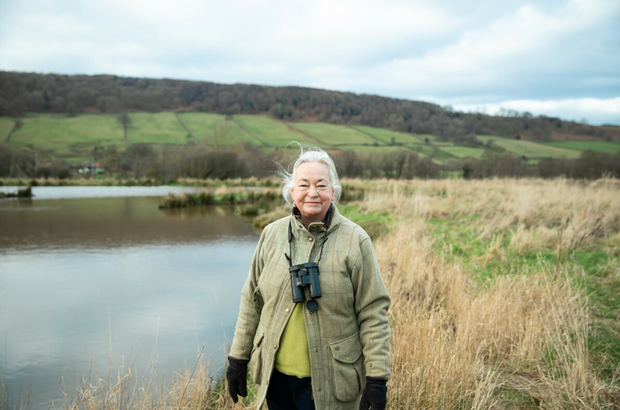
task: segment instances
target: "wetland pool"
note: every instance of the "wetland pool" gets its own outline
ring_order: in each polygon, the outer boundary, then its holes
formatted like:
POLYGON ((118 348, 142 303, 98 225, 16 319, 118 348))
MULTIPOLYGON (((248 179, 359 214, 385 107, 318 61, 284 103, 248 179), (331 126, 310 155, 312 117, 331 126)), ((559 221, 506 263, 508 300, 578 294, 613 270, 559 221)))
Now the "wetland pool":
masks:
POLYGON ((0 199, 0 379, 5 387, 4 404, 9 408, 27 403, 28 408, 62 408, 67 397, 75 397, 80 378, 88 377, 106 380, 125 365, 141 377, 169 381, 172 374, 193 367, 201 353, 209 364, 209 371, 214 374, 221 370, 233 335, 240 295, 260 233, 246 220, 225 207, 208 207, 178 210, 158 210, 159 200, 169 192, 179 193, 184 189, 168 187, 34 187, 32 200, 0 199))

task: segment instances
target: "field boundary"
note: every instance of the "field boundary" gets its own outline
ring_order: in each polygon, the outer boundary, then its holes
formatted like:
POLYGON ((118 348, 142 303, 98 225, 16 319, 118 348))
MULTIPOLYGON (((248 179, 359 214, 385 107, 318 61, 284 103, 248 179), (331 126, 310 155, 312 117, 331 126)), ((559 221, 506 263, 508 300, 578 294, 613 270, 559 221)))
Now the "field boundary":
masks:
POLYGON ((347 125, 347 127, 357 132, 364 134, 378 142, 383 144, 389 146, 389 144, 378 137, 368 132, 361 130, 350 125, 347 125))
POLYGON ((254 138, 258 141, 264 146, 267 147, 272 148, 273 146, 267 143, 263 140, 257 135, 253 132, 251 131, 242 124, 233 116, 232 119, 233 122, 249 135, 254 138))
POLYGON ((181 126, 186 130, 187 134, 190 138, 195 138, 193 134, 186 125, 180 117, 176 111, 174 114, 178 121, 181 126))
POLYGON ((341 149, 335 146, 336 145, 326 143, 317 137, 314 136, 308 133, 297 128, 290 123, 288 122, 284 122, 290 130, 298 133, 314 141, 318 144, 324 146, 330 147, 330 148, 335 150, 339 150, 341 149))

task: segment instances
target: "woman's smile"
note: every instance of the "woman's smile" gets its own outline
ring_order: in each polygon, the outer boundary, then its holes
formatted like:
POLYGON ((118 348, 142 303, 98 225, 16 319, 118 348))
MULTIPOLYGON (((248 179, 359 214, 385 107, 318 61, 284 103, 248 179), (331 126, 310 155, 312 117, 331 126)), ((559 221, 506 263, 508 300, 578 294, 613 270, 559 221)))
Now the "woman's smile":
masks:
POLYGON ((291 196, 302 217, 302 222, 307 226, 313 222, 321 221, 325 216, 334 197, 334 192, 329 175, 329 170, 325 164, 316 162, 310 162, 306 163, 302 163, 297 169, 293 188, 291 190, 291 196))

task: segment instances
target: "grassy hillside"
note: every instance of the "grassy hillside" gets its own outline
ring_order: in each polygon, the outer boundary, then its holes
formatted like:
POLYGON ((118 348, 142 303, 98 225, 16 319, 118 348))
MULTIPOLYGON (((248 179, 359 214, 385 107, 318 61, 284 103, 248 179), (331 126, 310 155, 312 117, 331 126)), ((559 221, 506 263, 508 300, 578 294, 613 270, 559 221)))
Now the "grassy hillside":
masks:
POLYGON ((128 134, 128 141, 131 143, 144 143, 163 144, 182 145, 186 143, 187 139, 187 134, 174 114, 170 112, 163 112, 161 113, 134 113, 129 115, 132 120, 128 134))
POLYGON ((227 121, 225 115, 206 113, 198 113, 191 112, 187 113, 179 113, 177 116, 178 120, 187 128, 188 133, 188 138, 192 138, 197 141, 210 143, 214 143, 218 136, 226 137, 227 141, 234 143, 245 142, 256 143, 255 139, 253 138, 233 121, 227 121))
POLYGON ((41 152, 55 158, 79 158, 88 159, 94 147, 110 145, 124 146, 122 125, 117 121, 115 116, 86 114, 75 117, 69 117, 57 115, 40 115, 30 116, 23 119, 23 125, 12 135, 9 143, 16 148, 41 152))
POLYGON ((494 136, 477 136, 477 139, 485 143, 491 140, 497 145, 516 155, 529 157, 530 158, 540 158, 544 157, 559 158, 566 158, 570 159, 579 157, 580 151, 572 149, 552 146, 529 141, 503 138, 494 136))
POLYGON ((611 153, 620 151, 620 144, 612 142, 602 141, 572 141, 568 141, 554 142, 543 142, 542 144, 555 147, 561 147, 581 151, 593 151, 611 153))
MULTIPOLYGON (((481 158, 484 147, 467 147, 440 141, 433 135, 398 132, 386 129, 355 125, 351 126, 312 122, 288 122, 261 115, 237 115, 229 117, 219 114, 190 112, 186 113, 161 112, 157 113, 136 112, 128 114, 131 120, 125 141, 123 128, 115 114, 85 114, 74 117, 45 114, 31 114, 23 118, 21 127, 12 134, 9 142, 11 146, 29 151, 36 151, 49 158, 78 162, 88 160, 94 147, 116 145, 121 151, 129 144, 151 144, 158 152, 162 146, 183 146, 190 141, 217 146, 235 145, 241 143, 249 143, 265 151, 286 148, 290 142, 297 141, 303 144, 317 145, 327 150, 349 150, 361 153, 374 153, 406 150, 415 152, 422 157, 430 157, 437 163, 466 157, 481 158)), ((620 143, 604 141, 584 141, 536 142, 503 138, 496 136, 481 135, 476 138, 483 143, 490 141, 517 156, 525 156, 533 160, 544 157, 573 159, 578 157, 585 150, 604 152, 615 152, 620 150, 620 143)), ((5 141, 15 126, 15 120, 9 117, 0 117, 0 140, 5 141)))
POLYGON ((6 139, 12 129, 13 129, 14 125, 14 121, 12 118, 8 117, 0 117, 0 142, 2 141, 6 141, 6 139))
POLYGON ((246 134, 252 137, 252 142, 261 146, 274 148, 275 147, 284 147, 292 141, 297 141, 304 144, 313 144, 314 142, 284 122, 277 121, 269 117, 264 116, 240 115, 234 117, 234 122, 243 128, 246 134))

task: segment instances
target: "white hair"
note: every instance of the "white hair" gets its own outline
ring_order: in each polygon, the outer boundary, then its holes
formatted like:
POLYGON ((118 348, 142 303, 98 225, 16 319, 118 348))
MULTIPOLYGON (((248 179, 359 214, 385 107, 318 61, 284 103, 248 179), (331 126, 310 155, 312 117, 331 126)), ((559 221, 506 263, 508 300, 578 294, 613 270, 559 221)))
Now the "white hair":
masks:
POLYGON ((279 176, 284 184, 282 191, 282 195, 284 199, 289 205, 293 205, 293 200, 291 196, 291 190, 294 186, 296 172, 299 166, 304 163, 321 163, 327 166, 329 174, 331 187, 334 191, 334 195, 333 202, 336 204, 341 197, 342 189, 333 159, 322 149, 315 147, 308 147, 304 148, 301 144, 297 143, 300 147, 301 153, 294 162, 289 165, 290 173, 280 165, 279 176))

